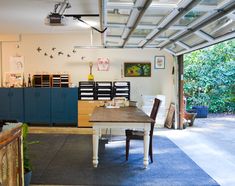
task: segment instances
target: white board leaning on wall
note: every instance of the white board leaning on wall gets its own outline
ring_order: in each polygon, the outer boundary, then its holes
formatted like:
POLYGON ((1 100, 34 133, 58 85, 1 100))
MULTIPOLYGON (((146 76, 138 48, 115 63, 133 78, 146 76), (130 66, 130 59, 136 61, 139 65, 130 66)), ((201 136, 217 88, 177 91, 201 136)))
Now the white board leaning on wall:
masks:
POLYGON ((154 101, 154 98, 157 98, 161 100, 161 102, 156 119, 155 127, 159 128, 163 128, 164 126, 166 115, 166 106, 165 95, 142 95, 142 104, 141 108, 146 114, 150 116, 154 101))

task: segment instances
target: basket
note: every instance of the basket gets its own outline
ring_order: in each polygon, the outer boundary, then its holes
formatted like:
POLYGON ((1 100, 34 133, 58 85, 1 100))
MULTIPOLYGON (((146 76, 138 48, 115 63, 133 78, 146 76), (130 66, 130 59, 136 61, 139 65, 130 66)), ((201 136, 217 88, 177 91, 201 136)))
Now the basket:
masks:
POLYGON ((207 118, 208 112, 208 107, 206 106, 193 106, 192 109, 196 111, 197 115, 196 114, 196 118, 207 118))

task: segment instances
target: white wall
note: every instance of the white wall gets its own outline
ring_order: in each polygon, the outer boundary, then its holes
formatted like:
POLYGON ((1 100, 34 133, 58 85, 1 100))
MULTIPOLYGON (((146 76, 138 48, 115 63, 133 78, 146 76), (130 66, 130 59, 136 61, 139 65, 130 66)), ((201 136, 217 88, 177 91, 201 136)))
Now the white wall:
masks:
POLYGON ((1 87, 2 77, 2 43, 0 40, 0 85, 1 87))
MULTIPOLYGON (((141 98, 141 94, 155 95, 160 94, 166 95, 166 108, 168 108, 169 104, 172 100, 173 82, 172 78, 173 57, 164 51, 161 51, 157 49, 76 49, 77 51, 74 55, 72 52, 74 46, 83 45, 90 45, 90 34, 72 34, 68 35, 58 34, 45 35, 41 34, 42 35, 22 35, 20 42, 2 42, 2 52, 3 74, 9 71, 9 60, 10 56, 19 55, 24 56, 24 65, 25 63, 24 72, 26 79, 29 73, 31 74, 38 73, 69 73, 73 84, 77 84, 80 80, 86 80, 89 73, 89 69, 88 62, 92 62, 96 63, 98 57, 109 57, 111 64, 109 71, 97 71, 96 66, 94 64, 93 73, 96 81, 101 80, 127 80, 131 82, 131 99, 136 100, 140 102, 141 98), (152 77, 123 78, 121 74, 121 69, 124 62, 152 62, 152 77), (154 69, 154 56, 163 54, 166 58, 166 69, 154 69), (50 55, 52 54, 55 58, 51 59, 47 56, 43 56, 46 51, 50 55), (58 51, 62 51, 66 55, 60 56, 56 55, 58 51), (36 51, 39 46, 43 50, 40 52, 36 51), (56 52, 51 51, 52 47, 56 47, 56 52), (72 56, 70 58, 66 57, 68 53, 72 56), (85 56, 84 60, 80 59, 85 56), (16 48, 18 44, 20 48, 16 48)), ((99 44, 100 38, 98 34, 94 36, 94 45, 99 44)))

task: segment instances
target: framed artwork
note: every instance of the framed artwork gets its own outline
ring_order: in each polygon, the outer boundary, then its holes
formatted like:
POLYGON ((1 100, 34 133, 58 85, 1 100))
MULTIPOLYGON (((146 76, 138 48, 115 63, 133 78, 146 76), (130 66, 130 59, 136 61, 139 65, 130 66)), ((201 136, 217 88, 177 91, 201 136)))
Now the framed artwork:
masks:
POLYGON ((23 75, 24 74, 20 73, 6 72, 5 75, 5 83, 6 87, 22 87, 23 81, 23 75))
POLYGON ((127 77, 151 77, 151 63, 149 62, 125 62, 124 65, 124 76, 127 77))
POLYGON ((10 70, 11 72, 15 72, 15 73, 17 72, 22 73, 24 70, 24 60, 23 56, 11 56, 10 59, 10 70))
POLYGON ((165 69, 165 56, 155 56, 154 59, 154 69, 165 69))
POLYGON ((98 58, 97 63, 97 70, 100 71, 109 71, 110 65, 110 60, 107 58, 98 58))

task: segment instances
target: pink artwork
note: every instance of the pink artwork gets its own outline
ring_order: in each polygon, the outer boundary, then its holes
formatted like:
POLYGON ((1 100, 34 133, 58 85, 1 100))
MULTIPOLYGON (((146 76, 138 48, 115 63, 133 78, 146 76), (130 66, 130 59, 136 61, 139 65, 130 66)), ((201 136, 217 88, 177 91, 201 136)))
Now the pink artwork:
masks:
POLYGON ((100 71, 108 71, 110 66, 110 62, 108 58, 98 58, 97 65, 97 70, 100 71))

